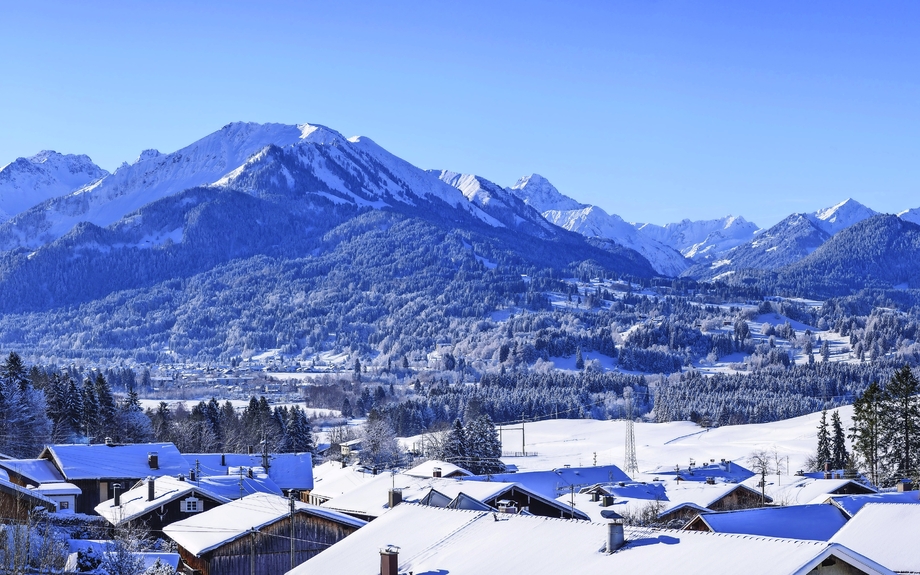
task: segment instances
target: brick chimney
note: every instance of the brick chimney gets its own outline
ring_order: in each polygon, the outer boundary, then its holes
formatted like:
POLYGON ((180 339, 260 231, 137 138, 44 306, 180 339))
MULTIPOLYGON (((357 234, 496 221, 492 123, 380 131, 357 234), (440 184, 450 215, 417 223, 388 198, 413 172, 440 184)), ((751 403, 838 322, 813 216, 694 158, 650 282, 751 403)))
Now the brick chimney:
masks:
POLYGON ((398 554, 400 548, 394 545, 388 545, 385 547, 380 549, 381 567, 380 565, 380 575, 398 575, 398 554))

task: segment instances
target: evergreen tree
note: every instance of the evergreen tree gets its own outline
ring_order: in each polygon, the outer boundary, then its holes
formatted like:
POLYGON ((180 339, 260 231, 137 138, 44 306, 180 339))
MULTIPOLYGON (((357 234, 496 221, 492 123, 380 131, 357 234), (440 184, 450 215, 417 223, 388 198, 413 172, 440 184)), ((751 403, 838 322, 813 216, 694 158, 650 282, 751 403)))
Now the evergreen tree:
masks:
POLYGON ((883 404, 882 406, 883 392, 878 383, 874 381, 868 387, 857 399, 854 403, 853 425, 850 437, 853 443, 853 451, 857 454, 868 471, 869 477, 873 484, 878 485, 879 483, 883 451, 881 443, 882 428, 884 423, 883 404))
POLYGON ((827 412, 826 407, 822 412, 818 427, 817 440, 818 438, 816 458, 816 464, 823 470, 825 463, 830 463, 832 460, 832 456, 829 431, 827 421, 827 412))
POLYGON ((314 448, 311 429, 306 414, 303 409, 298 406, 293 406, 288 412, 287 429, 285 434, 289 437, 290 451, 297 453, 305 452, 312 453, 314 448))
POLYGON ((0 366, 0 378, 8 391, 15 387, 24 392, 29 382, 27 374, 27 370, 20 356, 15 352, 11 352, 0 366))
POLYGON ((468 463, 468 443, 466 433, 463 425, 460 419, 455 419, 454 424, 448 433, 444 443, 442 459, 465 468, 468 463))
POLYGON ((497 431, 490 417, 485 414, 472 420, 466 428, 466 434, 468 453, 467 458, 468 466, 464 466, 470 471, 478 475, 500 473, 506 469, 500 459, 502 448, 497 431))
POLYGON ((575 365, 576 369, 580 370, 584 369, 585 362, 584 361, 581 348, 577 348, 576 354, 575 365))
POLYGON ((842 469, 846 467, 849 457, 846 446, 845 437, 840 418, 839 413, 836 409, 832 414, 831 419, 831 430, 832 434, 831 445, 831 459, 833 469, 842 469))
POLYGON ((87 378, 83 383, 82 392, 82 403, 81 426, 82 433, 88 438, 91 443, 98 443, 104 441, 104 436, 100 436, 101 430, 99 416, 99 407, 95 392, 95 387, 93 381, 87 378))
POLYGON ((920 383, 906 364, 892 376, 885 390, 883 402, 883 411, 885 419, 883 442, 889 449, 889 460, 892 470, 901 477, 909 477, 918 470, 917 460, 920 455, 920 405, 917 394, 920 389, 920 383))
POLYGON ((101 372, 96 374, 93 384, 96 399, 98 406, 98 415, 99 419, 98 430, 102 440, 105 437, 113 437, 117 435, 114 428, 116 423, 117 408, 111 388, 107 380, 101 372))

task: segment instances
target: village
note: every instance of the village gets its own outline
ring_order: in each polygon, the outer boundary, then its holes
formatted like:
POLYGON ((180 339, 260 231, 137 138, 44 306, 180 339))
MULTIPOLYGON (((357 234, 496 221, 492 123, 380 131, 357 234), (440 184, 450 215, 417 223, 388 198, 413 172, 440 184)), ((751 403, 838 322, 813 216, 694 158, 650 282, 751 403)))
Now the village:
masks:
MULTIPOLYGON (((317 445, 315 453, 273 453, 259 445, 244 453, 181 453, 172 443, 48 445, 36 459, 0 459, 0 503, 9 543, 3 550, 8 564, 21 555, 21 572, 85 572, 222 575, 342 573, 397 574, 665 572, 678 565, 688 573, 888 574, 920 572, 920 556, 910 543, 920 519, 920 494, 908 479, 881 490, 862 477, 843 470, 795 471, 814 440, 814 415, 788 422, 693 432, 693 424, 638 424, 639 444, 629 422, 558 420, 528 424, 529 442, 522 447, 515 427, 502 430, 504 472, 477 475, 458 464, 418 455, 399 467, 385 468, 361 463, 362 439, 317 445), (30 550, 54 547, 34 540, 37 534, 70 533, 54 567, 36 565, 36 552, 16 552, 17 528, 31 532, 30 550), (778 466, 773 474, 757 473, 757 460, 741 455, 763 435, 771 437, 778 466)), ((423 438, 402 440, 410 454, 423 438)))

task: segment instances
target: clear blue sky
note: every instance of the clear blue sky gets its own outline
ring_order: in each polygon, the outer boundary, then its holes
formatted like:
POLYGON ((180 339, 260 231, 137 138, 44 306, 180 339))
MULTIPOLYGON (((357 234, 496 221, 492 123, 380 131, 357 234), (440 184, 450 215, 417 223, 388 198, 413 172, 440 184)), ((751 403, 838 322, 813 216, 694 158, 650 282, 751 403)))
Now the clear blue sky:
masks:
POLYGON ((365 135, 417 166, 476 173, 505 186, 534 171, 545 176, 564 193, 633 221, 666 222, 738 214, 766 226, 792 212, 817 210, 850 196, 880 211, 894 212, 920 206, 920 2, 702 2, 698 1, 574 2, 276 2, 195 2, 9 2, 0 10, 0 165, 43 149, 86 154, 109 170, 149 147, 172 152, 234 120, 320 123, 348 135, 365 135))

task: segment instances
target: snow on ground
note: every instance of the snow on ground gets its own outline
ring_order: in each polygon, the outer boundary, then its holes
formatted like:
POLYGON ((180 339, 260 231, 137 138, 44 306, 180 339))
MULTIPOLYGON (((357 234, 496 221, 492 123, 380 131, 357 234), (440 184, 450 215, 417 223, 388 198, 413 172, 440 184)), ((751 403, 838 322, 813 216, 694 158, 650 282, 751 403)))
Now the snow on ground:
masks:
MULTIPOLYGON (((676 464, 685 469, 692 457, 698 465, 713 459, 717 462, 724 458, 750 468, 749 456, 756 450, 766 450, 780 459, 785 472, 804 468, 806 459, 816 450, 816 434, 820 412, 779 422, 704 429, 690 422, 650 423, 635 423, 636 453, 640 472, 650 472, 662 467, 672 469, 676 464)), ((551 469, 566 466, 589 466, 595 464, 624 466, 626 421, 572 420, 559 419, 524 424, 526 451, 539 454, 532 457, 504 457, 503 462, 517 466, 521 471, 551 469)), ((517 430, 502 431, 503 449, 507 452, 522 450, 520 424, 517 430)), ((852 406, 840 407, 840 416, 845 429, 851 425, 852 406)))

